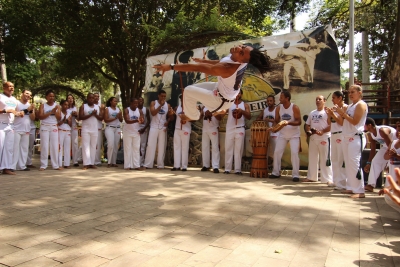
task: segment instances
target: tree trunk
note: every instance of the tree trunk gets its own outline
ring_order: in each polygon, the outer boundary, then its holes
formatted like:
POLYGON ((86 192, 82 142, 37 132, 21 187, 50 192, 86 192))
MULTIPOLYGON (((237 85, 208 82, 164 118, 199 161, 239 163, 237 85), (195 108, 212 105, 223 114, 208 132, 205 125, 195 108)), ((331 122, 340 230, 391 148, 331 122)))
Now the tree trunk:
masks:
POLYGON ((389 55, 386 66, 389 85, 391 91, 400 89, 400 74, 399 76, 400 70, 400 0, 398 0, 397 3, 398 4, 397 11, 397 21, 395 37, 392 49, 389 55))

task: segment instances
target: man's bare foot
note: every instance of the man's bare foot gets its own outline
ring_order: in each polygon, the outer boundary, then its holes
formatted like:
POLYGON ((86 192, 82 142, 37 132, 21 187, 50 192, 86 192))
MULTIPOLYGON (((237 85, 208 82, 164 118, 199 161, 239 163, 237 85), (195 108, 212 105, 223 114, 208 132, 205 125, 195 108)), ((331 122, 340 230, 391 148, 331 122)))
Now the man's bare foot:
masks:
POLYGON ((311 180, 307 178, 301 181, 304 182, 316 182, 318 181, 311 180))
POLYGON ((27 165, 27 168, 36 168, 36 166, 32 165, 27 165))
POLYGON ((344 190, 340 192, 343 194, 353 194, 353 191, 351 190, 344 190))
POLYGON ((86 170, 90 167, 88 166, 82 166, 84 167, 81 169, 86 170))
POLYGON ((63 168, 61 167, 57 168, 53 170, 63 170, 63 168))
POLYGON ((131 169, 129 168, 124 168, 124 170, 129 171, 131 169))
POLYGON ((16 173, 11 170, 7 169, 4 169, 3 172, 3 174, 14 175, 16 175, 16 173))
POLYGON ((107 168, 110 168, 111 166, 111 164, 109 164, 108 163, 107 168))
POLYGON ((44 171, 45 169, 44 168, 40 168, 39 171, 44 171))
POLYGON ((367 191, 370 192, 374 192, 374 187, 371 185, 367 185, 363 188, 367 191))
POLYGON ((358 194, 353 194, 348 197, 352 198, 365 198, 365 194, 363 193, 356 193, 358 194))
POLYGON ((111 167, 118 167, 118 165, 116 164, 112 164, 111 167))
POLYGON ((70 169, 70 166, 64 166, 65 169, 70 169))
POLYGON ((89 165, 88 167, 92 169, 96 169, 98 168, 94 165, 89 165))

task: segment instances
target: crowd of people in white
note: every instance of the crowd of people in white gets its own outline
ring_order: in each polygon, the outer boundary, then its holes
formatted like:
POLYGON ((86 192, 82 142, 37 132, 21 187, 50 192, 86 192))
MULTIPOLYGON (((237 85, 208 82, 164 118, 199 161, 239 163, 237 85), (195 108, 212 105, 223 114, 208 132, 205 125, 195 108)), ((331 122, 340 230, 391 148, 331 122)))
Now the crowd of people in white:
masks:
MULTIPOLYGON (((131 99, 130 106, 122 111, 117 106, 118 100, 112 96, 105 105, 99 105, 99 94, 88 93, 85 103, 78 109, 75 105, 73 94, 56 104, 54 91, 47 91, 45 95, 46 101, 36 110, 35 105, 30 103, 32 93, 28 90, 23 90, 19 100, 13 97, 14 85, 8 81, 3 86, 3 92, 0 96, 0 168, 4 174, 15 174, 15 170, 29 171, 32 167, 32 154, 36 131, 35 120, 40 120, 40 171, 47 170, 49 154, 52 169, 59 170, 73 166, 79 166, 78 127, 77 121, 81 121, 81 155, 83 163, 83 169, 94 168, 101 163, 100 159, 103 131, 103 120, 106 126, 104 131, 107 141, 107 167, 117 167, 117 153, 121 136, 121 122, 125 122, 123 129, 124 170, 141 170, 153 167, 157 151, 157 168, 164 168, 167 125, 176 118, 173 146, 174 150, 174 165, 172 171, 187 171, 191 126, 190 121, 179 115, 183 113, 181 104, 172 109, 166 101, 166 91, 160 90, 157 100, 152 101, 149 108, 143 106, 143 98, 131 99)), ((319 175, 320 180, 354 198, 365 198, 365 190, 374 191, 377 178, 388 164, 390 177, 386 182, 386 189, 380 191, 394 207, 398 207, 400 195, 396 195, 398 173, 395 169, 400 163, 400 121, 395 128, 385 125, 377 126, 372 118, 367 118, 368 106, 362 99, 362 86, 354 85, 348 89, 350 104, 346 105, 343 100, 344 96, 341 91, 335 91, 332 98, 333 108, 326 107, 326 98, 321 95, 316 97, 316 109, 310 113, 305 124, 305 130, 309 138, 308 177, 301 182, 316 183, 319 175), (365 166, 361 166, 362 152, 367 143, 367 137, 370 144, 371 152, 365 166), (369 174, 368 183, 364 184, 362 168, 369 174), (381 144, 381 149, 376 154, 376 144, 381 144)), ((301 116, 299 107, 290 102, 291 96, 288 91, 283 91, 279 98, 280 104, 276 106, 274 97, 267 97, 266 102, 267 106, 256 120, 266 120, 271 127, 282 121, 286 122, 284 127, 277 133, 271 133, 268 156, 273 162, 273 170, 269 178, 280 178, 281 161, 286 145, 290 143, 293 182, 299 182, 299 151, 301 147, 300 134, 301 116)), ((241 164, 245 133, 245 119, 251 120, 249 106, 240 99, 243 92, 239 92, 232 106, 224 112, 228 114, 225 143, 225 174, 229 174, 233 168, 235 174, 241 175, 241 164)), ((203 161, 202 171, 208 171, 211 167, 214 173, 219 173, 219 122, 225 114, 213 115, 206 107, 199 108, 203 125, 202 143, 203 161)))

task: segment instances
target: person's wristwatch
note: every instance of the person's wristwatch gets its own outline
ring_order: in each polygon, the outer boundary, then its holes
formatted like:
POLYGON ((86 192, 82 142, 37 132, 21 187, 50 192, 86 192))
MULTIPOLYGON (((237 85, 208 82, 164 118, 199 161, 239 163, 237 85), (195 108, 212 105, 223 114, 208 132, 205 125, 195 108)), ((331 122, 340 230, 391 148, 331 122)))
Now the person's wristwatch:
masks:
POLYGON ((170 64, 171 70, 175 70, 174 69, 175 64, 172 63, 170 64))

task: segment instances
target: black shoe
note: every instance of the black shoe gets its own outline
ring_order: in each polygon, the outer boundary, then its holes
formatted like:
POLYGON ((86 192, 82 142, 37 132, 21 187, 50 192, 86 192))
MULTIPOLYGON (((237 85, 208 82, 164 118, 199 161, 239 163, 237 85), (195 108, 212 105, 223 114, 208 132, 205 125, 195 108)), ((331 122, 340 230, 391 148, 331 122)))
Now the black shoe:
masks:
POLYGON ((21 171, 30 171, 30 169, 28 168, 26 168, 21 171))
POLYGON ((242 172, 237 172, 234 174, 238 175, 242 175, 242 172))
POLYGON ((230 172, 228 171, 224 171, 224 174, 230 174, 230 172))
POLYGON ((180 168, 176 168, 174 167, 170 170, 172 171, 176 171, 180 170, 180 168))
POLYGON ((213 171, 215 173, 219 173, 219 169, 218 168, 214 168, 213 171))
POLYGON ((205 172, 203 171, 208 171, 210 169, 208 168, 204 166, 203 166, 201 170, 201 171, 205 172))
POLYGON ((72 166, 77 167, 79 167, 79 165, 80 164, 76 163, 72 166))
POLYGON ((293 177, 292 180, 294 182, 299 182, 300 181, 298 177, 293 177))
POLYGON ((280 175, 278 176, 272 174, 268 176, 268 178, 275 179, 280 178, 280 175))
POLYGON ((183 168, 182 171, 187 171, 187 169, 185 168, 183 168))

